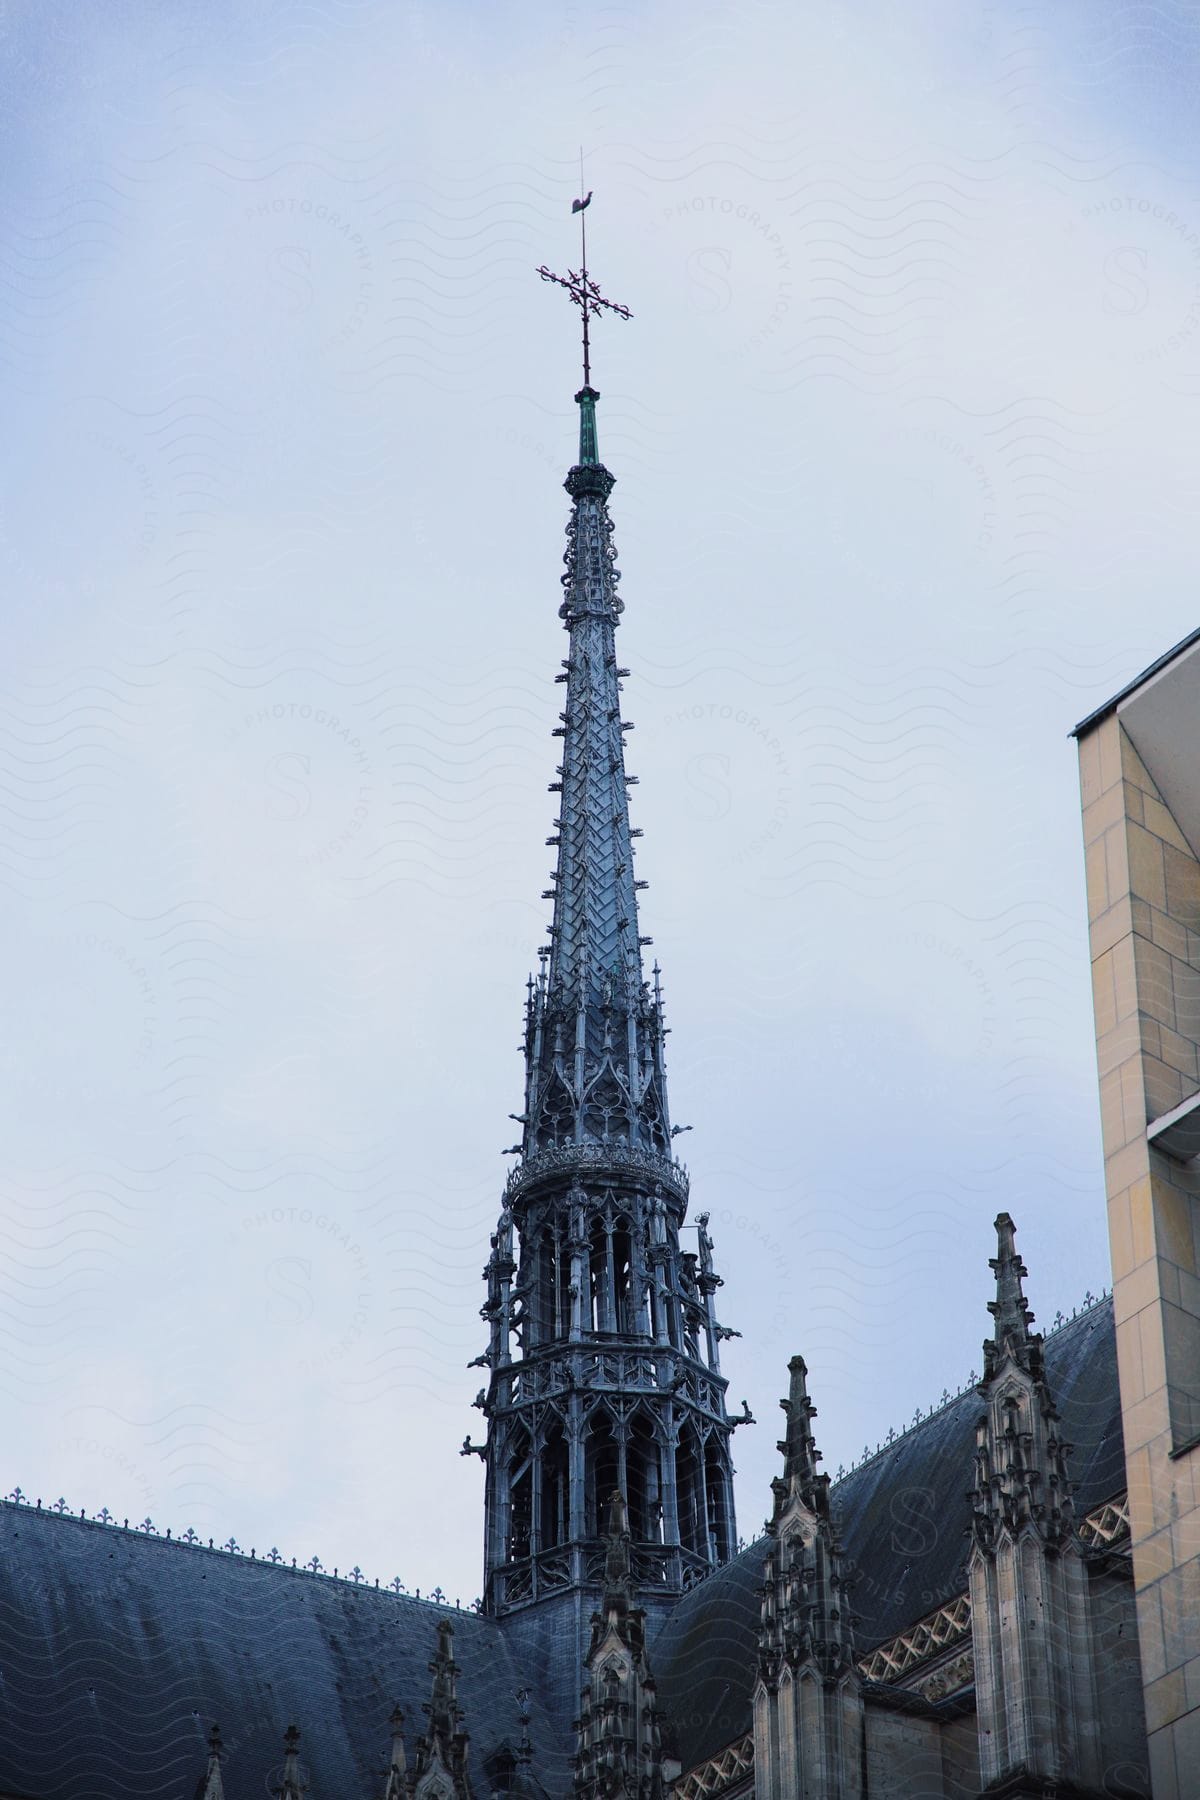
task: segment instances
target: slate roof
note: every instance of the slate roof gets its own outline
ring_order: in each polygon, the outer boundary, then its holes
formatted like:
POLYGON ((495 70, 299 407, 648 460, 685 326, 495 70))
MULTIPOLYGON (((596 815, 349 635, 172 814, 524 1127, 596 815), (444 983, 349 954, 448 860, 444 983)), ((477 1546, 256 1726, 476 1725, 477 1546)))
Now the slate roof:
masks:
MULTIPOLYGON (((283 1728, 293 1721, 302 1728, 301 1754, 311 1773, 311 1800, 372 1800, 383 1790, 379 1768, 389 1745, 388 1717, 397 1699, 404 1709, 410 1761, 429 1697, 437 1621, 450 1616, 476 1794, 492 1793, 483 1759, 505 1743, 515 1748, 519 1729, 514 1691, 522 1684, 496 1624, 477 1615, 235 1556, 9 1504, 0 1509, 0 1792, 50 1800, 190 1800, 204 1766, 204 1741, 214 1720, 223 1728, 226 1800, 262 1800, 269 1771, 279 1774, 283 1728)), ((531 1725, 536 1770, 559 1786, 563 1757, 571 1751, 534 1694, 531 1725)))
MULTIPOLYGON (((214 1720, 223 1727, 227 1800, 260 1800, 266 1777, 280 1766, 282 1730, 299 1723, 312 1800, 374 1800, 394 1702, 406 1710, 409 1750, 423 1725, 437 1620, 451 1616, 475 1791, 484 1800, 495 1789, 484 1760, 517 1740, 516 1688, 530 1686, 535 1774, 551 1794, 569 1792, 573 1741, 563 1697, 521 1671, 538 1660, 517 1643, 552 1623, 518 1615, 506 1629, 491 1620, 401 1595, 13 1504, 0 1505, 0 1792, 45 1800, 189 1800, 203 1765, 206 1734, 214 1720)), ((847 1554, 857 1573, 858 1645, 867 1650, 963 1590, 971 1462, 979 1398, 970 1389, 841 1480, 832 1491, 847 1554)), ((651 1663, 680 1757, 688 1767, 749 1730, 763 1539, 682 1599, 651 1644, 651 1663)), ((1071 1444, 1081 1514, 1124 1490, 1124 1475, 1111 1303, 1103 1302, 1046 1339, 1046 1368, 1071 1444)), ((577 1695, 582 1670, 564 1674, 564 1693, 577 1695)))
MULTIPOLYGON (((831 1497, 849 1567, 855 1576, 856 1646, 862 1654, 964 1591, 975 1425, 983 1407, 975 1390, 968 1389, 834 1485, 831 1497)), ((767 1541, 764 1536, 683 1598, 650 1647, 651 1664, 685 1769, 703 1760, 750 1729, 760 1585, 767 1541)), ((1079 1517, 1125 1490, 1125 1474, 1111 1299, 1102 1301, 1045 1339, 1046 1374, 1074 1454, 1070 1460, 1079 1517)))

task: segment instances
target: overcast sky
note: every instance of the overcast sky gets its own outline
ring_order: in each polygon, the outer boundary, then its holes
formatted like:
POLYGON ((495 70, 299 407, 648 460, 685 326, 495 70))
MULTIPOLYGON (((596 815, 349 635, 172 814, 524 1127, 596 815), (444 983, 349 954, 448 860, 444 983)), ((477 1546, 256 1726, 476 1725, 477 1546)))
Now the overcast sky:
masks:
POLYGON ((573 264, 581 142, 594 273, 635 318, 597 326, 594 371, 627 608, 620 632, 644 901, 669 1006, 671 1105, 717 1252, 732 1408, 746 1398, 760 1423, 735 1435, 740 1532, 752 1537, 767 1510, 788 1355, 804 1352, 831 1472, 979 1368, 997 1210, 1013 1212, 1040 1325, 1108 1283, 1073 724, 1193 626, 1200 332, 1200 200, 1193 137, 1197 23, 1184 8, 856 4, 404 6, 387 0, 130 5, 21 0, 5 9, 0 340, 6 391, 0 530, 5 645, 0 733, 0 943, 6 1023, 0 1091, 0 1388, 6 1488, 348 1568, 469 1599, 480 1591, 482 1465, 457 1451, 474 1437, 483 1268, 520 1107, 522 988, 545 935, 562 554, 579 376, 573 309, 534 270, 573 264))

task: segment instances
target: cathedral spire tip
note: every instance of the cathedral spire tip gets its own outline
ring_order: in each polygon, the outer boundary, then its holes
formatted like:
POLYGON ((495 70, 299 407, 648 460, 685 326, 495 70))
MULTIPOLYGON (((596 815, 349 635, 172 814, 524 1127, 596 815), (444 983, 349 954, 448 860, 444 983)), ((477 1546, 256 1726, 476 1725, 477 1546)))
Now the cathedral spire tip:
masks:
POLYGON ((219 1726, 214 1723, 208 1737, 206 1774, 197 1792, 197 1800, 224 1800, 224 1790, 221 1773, 221 1764, 223 1760, 224 1752, 219 1726))
POLYGON ((1039 1361, 1041 1336, 1031 1331, 1034 1315, 1026 1300, 1022 1283, 1028 1271, 1015 1247, 1015 1224, 1008 1212, 1001 1212, 994 1221, 997 1238, 997 1255, 988 1261, 996 1277, 996 1299, 987 1303, 994 1322, 992 1337, 984 1343, 984 1379, 989 1381, 1005 1357, 1010 1357, 1022 1367, 1030 1369, 1039 1361))
POLYGON ((302 1800, 307 1790, 307 1782, 304 1778, 299 1759, 300 1730, 296 1725, 290 1724, 284 1734, 284 1757, 281 1782, 273 1791, 277 1800, 302 1800))
POLYGON ((407 1761, 403 1731, 404 1714, 398 1703, 393 1707, 389 1722, 391 1743, 382 1800, 407 1800, 408 1789, 407 1778, 407 1761))
POLYGON ((802 1356, 796 1354, 789 1361, 789 1395, 779 1403, 786 1416, 785 1438, 776 1445, 784 1460, 784 1473, 772 1484, 775 1492, 777 1515, 795 1491, 813 1510, 823 1510, 828 1477, 818 1472, 817 1465, 822 1458, 813 1438, 811 1422, 818 1412, 807 1392, 807 1366, 802 1356))

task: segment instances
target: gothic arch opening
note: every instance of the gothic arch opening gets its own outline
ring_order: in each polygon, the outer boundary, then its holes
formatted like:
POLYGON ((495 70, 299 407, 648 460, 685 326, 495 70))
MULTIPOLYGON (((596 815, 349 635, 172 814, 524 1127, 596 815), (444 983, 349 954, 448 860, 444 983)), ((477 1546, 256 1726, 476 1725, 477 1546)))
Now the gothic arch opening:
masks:
POLYGON ((554 1226, 547 1226, 539 1237, 536 1264, 537 1306, 536 1341, 545 1342, 567 1337, 570 1327, 570 1274, 569 1259, 562 1241, 560 1230, 554 1226))
POLYGON ((567 1542, 569 1535, 569 1449, 562 1422, 556 1419, 546 1432, 541 1459, 540 1548, 548 1549, 567 1542))
POLYGON ((509 1561, 524 1559, 531 1551, 533 1475, 529 1436, 524 1430, 518 1430, 513 1436, 508 1465, 508 1509, 506 1554, 509 1561))
POLYGON ((654 1340, 659 1340, 661 1335, 661 1320, 655 1281, 655 1272, 651 1255, 651 1238, 648 1230, 644 1225, 638 1249, 638 1263, 636 1293, 638 1317, 635 1323, 654 1340))
POLYGON ((609 1502, 620 1481, 620 1457, 616 1432, 611 1415, 603 1408, 598 1408, 590 1420, 586 1459, 585 1490, 586 1533, 589 1538, 600 1538, 604 1532, 609 1502))
POLYGON ((612 1261, 614 1296, 615 1329, 624 1336, 630 1335, 635 1327, 636 1300, 634 1290, 633 1249, 630 1219, 619 1214, 612 1225, 612 1261))
POLYGON ((715 1559, 719 1562, 726 1562, 733 1553, 732 1522, 730 1515, 730 1494, 731 1486, 724 1454, 716 1438, 710 1436, 705 1448, 705 1479, 708 1533, 715 1559))
POLYGON ((597 1215, 592 1221, 589 1236, 589 1329, 599 1332, 614 1331, 609 1235, 603 1215, 597 1215))
POLYGON ((688 1421, 681 1428, 675 1452, 675 1471, 680 1540, 683 1547, 703 1556, 708 1554, 705 1511, 703 1503, 703 1456, 696 1427, 688 1421))
POLYGON ((643 1412, 637 1412, 631 1424, 626 1444, 627 1494, 631 1534, 635 1541, 661 1542, 663 1533, 662 1472, 660 1444, 650 1418, 643 1412))

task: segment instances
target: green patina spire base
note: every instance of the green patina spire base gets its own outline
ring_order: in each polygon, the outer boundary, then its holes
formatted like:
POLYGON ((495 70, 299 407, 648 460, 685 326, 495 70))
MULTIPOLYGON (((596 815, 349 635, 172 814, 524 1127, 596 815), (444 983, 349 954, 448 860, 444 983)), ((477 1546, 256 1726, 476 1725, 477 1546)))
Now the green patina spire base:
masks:
POLYGON ((598 443, 595 406, 601 395, 589 385, 585 385, 574 397, 580 408, 580 440, 579 465, 586 466, 599 464, 598 443))
POLYGON ((580 446, 578 463, 569 473, 564 485, 574 499, 586 494, 596 494, 606 499, 616 480, 599 460, 595 406, 601 395, 587 384, 574 396, 580 408, 580 446))

